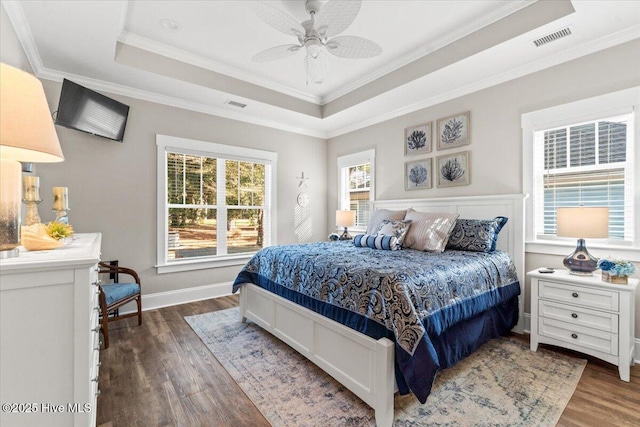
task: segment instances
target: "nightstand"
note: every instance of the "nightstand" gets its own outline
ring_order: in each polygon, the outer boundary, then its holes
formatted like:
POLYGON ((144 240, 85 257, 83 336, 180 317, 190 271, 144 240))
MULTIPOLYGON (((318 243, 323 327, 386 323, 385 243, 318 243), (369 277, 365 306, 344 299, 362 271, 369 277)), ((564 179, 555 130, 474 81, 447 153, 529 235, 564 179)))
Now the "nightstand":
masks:
POLYGON ((599 271, 588 277, 571 275, 568 270, 556 270, 552 273, 542 273, 534 270, 526 274, 531 277, 531 330, 530 347, 532 351, 536 351, 539 343, 545 343, 577 351, 588 354, 618 366, 620 378, 628 382, 630 378, 630 366, 634 364, 634 330, 635 296, 638 280, 629 278, 629 285, 617 285, 603 282, 599 271))

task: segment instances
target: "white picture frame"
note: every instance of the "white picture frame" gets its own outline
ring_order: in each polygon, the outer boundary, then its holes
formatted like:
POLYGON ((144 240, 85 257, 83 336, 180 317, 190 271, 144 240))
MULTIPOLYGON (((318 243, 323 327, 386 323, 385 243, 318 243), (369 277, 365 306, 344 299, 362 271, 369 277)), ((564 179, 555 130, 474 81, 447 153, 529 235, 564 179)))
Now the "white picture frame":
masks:
POLYGON ((470 126, 470 111, 465 112, 442 118, 437 121, 437 149, 442 150, 454 148, 471 144, 470 126))
POLYGON ((423 154, 432 152, 432 122, 422 124, 406 128, 404 129, 404 155, 412 155, 423 154))
POLYGON ((432 164, 432 158, 426 158, 424 159, 414 160, 405 162, 404 166, 405 174, 404 180, 405 184, 405 190, 412 191, 410 190, 432 189, 432 177, 433 173, 432 164))
POLYGON ((470 151, 464 151, 455 153, 438 156, 436 162, 436 184, 438 188, 469 185, 471 180, 470 179, 471 170, 470 169, 470 151))

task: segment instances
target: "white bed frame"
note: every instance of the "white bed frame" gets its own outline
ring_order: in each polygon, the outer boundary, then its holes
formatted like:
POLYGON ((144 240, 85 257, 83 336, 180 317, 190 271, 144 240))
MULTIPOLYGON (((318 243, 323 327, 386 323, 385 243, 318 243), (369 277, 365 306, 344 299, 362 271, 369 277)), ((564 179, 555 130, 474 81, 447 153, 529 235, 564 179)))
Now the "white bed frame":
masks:
MULTIPOLYGON (((397 389, 394 370, 394 343, 386 338, 375 340, 252 284, 241 286, 240 301, 240 321, 251 320, 289 345, 329 374, 359 397, 375 410, 376 425, 380 427, 392 427, 394 416, 394 394, 397 389)), ((523 333, 524 317, 524 202, 527 196, 523 194, 508 195, 378 201, 373 203, 376 209, 412 209, 425 212, 454 212, 460 214, 460 218, 475 219, 491 219, 497 216, 505 216, 510 219, 500 233, 497 248, 510 253, 513 258, 521 284, 521 295, 519 301, 519 320, 513 331, 523 333)))

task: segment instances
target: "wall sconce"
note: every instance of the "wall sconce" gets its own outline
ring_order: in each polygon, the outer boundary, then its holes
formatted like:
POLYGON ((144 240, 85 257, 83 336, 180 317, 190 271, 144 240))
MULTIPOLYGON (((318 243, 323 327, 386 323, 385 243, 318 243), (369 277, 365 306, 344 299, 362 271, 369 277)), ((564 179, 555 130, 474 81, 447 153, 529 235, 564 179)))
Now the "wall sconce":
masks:
POLYGON ((557 236, 562 237, 571 237, 578 238, 577 246, 573 253, 567 256, 563 261, 564 266, 569 269, 571 274, 589 276, 597 269, 597 259, 588 252, 586 247, 585 238, 605 238, 609 236, 608 228, 609 226, 609 208, 605 207, 584 207, 571 207, 557 208, 557 236))
POLYGON ((54 126, 41 82, 35 76, 0 62, 0 183, 0 259, 18 256, 17 248, 20 244, 21 195, 22 185, 21 174, 22 168, 21 162, 58 162, 64 159, 54 126))
POLYGON ((336 210, 336 225, 345 228, 341 236, 340 235, 340 240, 351 240, 352 236, 349 235, 348 230, 348 226, 355 226, 355 216, 356 212, 347 210, 336 210))

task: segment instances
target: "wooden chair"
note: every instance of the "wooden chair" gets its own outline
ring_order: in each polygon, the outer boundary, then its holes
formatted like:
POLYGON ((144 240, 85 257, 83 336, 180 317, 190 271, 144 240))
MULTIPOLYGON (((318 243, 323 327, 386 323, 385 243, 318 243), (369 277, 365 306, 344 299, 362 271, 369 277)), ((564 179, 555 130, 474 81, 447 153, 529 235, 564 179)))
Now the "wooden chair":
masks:
POLYGON ((134 270, 105 262, 99 262, 100 273, 109 273, 114 282, 99 285, 100 292, 99 299, 102 317, 101 324, 101 331, 103 332, 105 349, 109 348, 109 340, 108 323, 114 321, 136 316, 138 317, 138 325, 142 325, 141 296, 141 288, 139 276, 134 270), (132 301, 136 301, 137 305, 137 312, 120 315, 118 309, 125 304, 132 301), (125 283, 119 281, 119 274, 130 275, 134 280, 134 282, 125 283))

